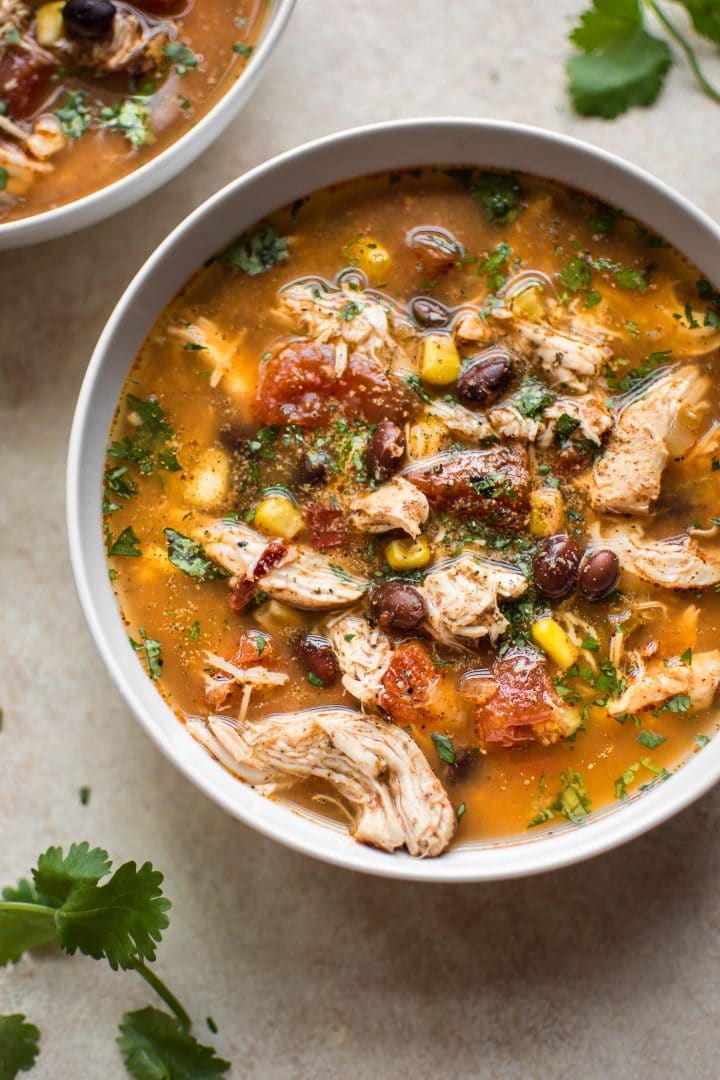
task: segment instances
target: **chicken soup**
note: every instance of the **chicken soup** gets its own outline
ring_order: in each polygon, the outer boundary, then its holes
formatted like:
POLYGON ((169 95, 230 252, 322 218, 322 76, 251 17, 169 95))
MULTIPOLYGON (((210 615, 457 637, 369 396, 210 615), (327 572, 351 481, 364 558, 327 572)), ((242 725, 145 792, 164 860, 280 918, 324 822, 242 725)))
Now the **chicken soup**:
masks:
POLYGON ((304 198, 234 240, 194 276, 154 324, 128 376, 109 441, 103 507, 111 579, 139 661, 191 734, 232 773, 258 790, 346 822, 356 840, 421 856, 439 855, 453 843, 514 837, 582 824, 592 812, 639 797, 709 741, 717 727, 712 699, 720 682, 718 496, 720 492, 720 405, 714 368, 720 346, 720 294, 669 245, 623 213, 567 188, 533 177, 464 168, 429 168, 362 178, 304 198))
POLYGON ((145 164, 191 128, 243 72, 261 30, 267 8, 267 0, 140 0, 134 4, 111 0, 63 0, 39 4, 33 0, 0 0, 0 222, 27 217, 86 196, 145 164))

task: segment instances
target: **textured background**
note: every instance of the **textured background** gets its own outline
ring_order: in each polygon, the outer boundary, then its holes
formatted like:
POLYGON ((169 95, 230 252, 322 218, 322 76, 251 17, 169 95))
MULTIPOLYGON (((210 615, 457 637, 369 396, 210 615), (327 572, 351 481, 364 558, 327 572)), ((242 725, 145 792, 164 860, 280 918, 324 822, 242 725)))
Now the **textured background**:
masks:
MULTIPOLYGON (((634 1076, 691 1077, 716 1074, 719 975, 718 846, 720 792, 715 792, 652 834, 596 861, 534 880, 479 887, 424 887, 365 878, 312 862, 264 840, 225 815, 182 779, 142 733, 107 678, 79 613, 65 550, 64 475, 66 445, 75 399, 93 343, 122 289, 151 250, 186 213, 242 170, 302 141, 355 123, 425 114, 459 114, 522 120, 574 134, 633 159, 674 185, 712 214, 718 204, 717 107, 699 95, 684 68, 675 70, 658 105, 611 123, 580 120, 568 112, 562 78, 566 32, 581 0, 500 4, 490 0, 414 0, 392 5, 376 0, 357 5, 302 0, 250 106, 206 155, 172 184, 123 215, 73 237, 0 257, 0 442, 1 450, 0 689, 6 719, 0 741, 0 879, 13 881, 47 845, 86 838, 107 847, 116 860, 149 858, 163 870, 175 910, 158 967, 203 1028, 208 1013, 219 1025, 218 1050, 235 1062, 234 1076, 282 1078, 487 1076, 509 1078, 634 1076), (93 788, 87 808, 78 803, 81 784, 93 788)), ((34 1076, 40 1078, 113 1078, 125 1075, 112 1039, 122 1010, 144 1006, 150 997, 140 980, 81 957, 71 960, 49 953, 0 972, 0 1012, 22 1010, 42 1028, 42 1052, 34 1076)))

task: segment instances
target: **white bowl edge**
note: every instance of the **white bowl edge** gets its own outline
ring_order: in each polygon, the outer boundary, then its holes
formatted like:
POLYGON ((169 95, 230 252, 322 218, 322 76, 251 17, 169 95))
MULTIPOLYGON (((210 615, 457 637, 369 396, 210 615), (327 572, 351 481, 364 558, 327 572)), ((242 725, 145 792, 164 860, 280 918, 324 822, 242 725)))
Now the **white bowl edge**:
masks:
POLYGON ((138 168, 87 195, 34 215, 0 224, 0 252, 40 243, 86 228, 119 212, 140 201, 171 180, 203 153, 238 114, 253 93, 288 22, 297 0, 274 0, 266 27, 261 32, 260 39, 244 71, 203 117, 159 154, 138 168))
POLYGON ((549 177, 616 204, 677 246, 710 280, 717 280, 720 264, 720 227, 683 197, 642 170, 609 153, 569 137, 519 124, 461 118, 430 118, 381 124, 334 134, 282 154, 250 171, 209 199, 173 231, 139 271, 119 301, 96 346, 79 395, 69 446, 67 484, 68 541, 78 594, 89 628, 112 678, 148 733, 180 770, 227 811, 264 834, 295 849, 346 868, 402 879, 448 882, 495 880, 548 871, 596 855, 643 833, 691 803, 720 778, 720 737, 698 752, 664 783, 625 804, 600 813, 583 826, 564 826, 536 836, 455 848, 439 859, 420 861, 400 852, 392 855, 356 844, 345 832, 326 826, 260 796, 228 774, 197 745, 153 687, 130 647, 107 576, 100 512, 100 496, 105 447, 111 419, 132 359, 158 313, 204 260, 227 244, 234 236, 275 209, 328 184, 370 172, 436 164, 462 164, 514 169, 549 177))

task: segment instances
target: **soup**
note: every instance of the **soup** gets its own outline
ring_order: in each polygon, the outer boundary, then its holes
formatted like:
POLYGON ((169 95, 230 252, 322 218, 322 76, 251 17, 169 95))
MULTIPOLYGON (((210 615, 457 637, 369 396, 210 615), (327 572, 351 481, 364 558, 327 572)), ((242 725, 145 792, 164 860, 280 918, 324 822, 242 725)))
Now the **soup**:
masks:
POLYGON ((0 0, 0 223, 46 211, 92 193, 148 162, 196 124, 243 72, 261 30, 267 9, 266 0, 145 0, 133 4, 108 0, 71 0, 38 4, 28 0, 0 0))
POLYGON ((194 276, 156 322, 134 363, 117 409, 106 465, 103 509, 111 577, 138 658, 188 730, 231 771, 264 792, 349 823, 355 839, 421 856, 439 854, 452 843, 531 835, 639 796, 706 743, 717 727, 712 702, 720 677, 720 551, 716 510, 720 485, 720 405, 714 372, 720 344, 720 295, 664 241, 614 208, 543 179, 474 169, 428 168, 355 180, 300 200, 234 241, 194 276))

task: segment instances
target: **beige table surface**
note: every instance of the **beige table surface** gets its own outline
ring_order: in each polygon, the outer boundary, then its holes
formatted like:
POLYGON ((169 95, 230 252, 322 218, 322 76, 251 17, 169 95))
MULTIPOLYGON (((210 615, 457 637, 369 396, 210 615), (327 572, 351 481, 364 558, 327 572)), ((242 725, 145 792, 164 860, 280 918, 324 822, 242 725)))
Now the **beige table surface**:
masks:
MULTIPOLYGON (((718 108, 699 95, 684 68, 675 70, 659 105, 610 123, 580 120, 568 112, 562 77, 566 32, 581 0, 363 2, 302 0, 252 104, 205 156, 172 184, 123 215, 73 237, 0 257, 0 442, 1 448, 0 687, 5 717, 0 743, 0 880, 13 881, 50 844, 85 838, 107 847, 117 861, 148 858, 164 871, 174 910, 158 966, 195 1018, 215 1017, 218 1050, 234 1061, 236 1077, 556 1077, 693 1077, 717 1075, 720 974, 718 833, 720 792, 713 792, 666 826, 601 859, 537 879, 476 887, 425 887, 366 878, 316 863, 267 841, 228 817, 184 780, 142 733, 105 673, 79 612, 65 550, 64 457, 75 399, 92 346, 120 291, 153 248, 188 211, 241 171, 306 139, 362 122, 426 114, 458 114, 523 120, 574 134, 629 157, 671 183, 712 213, 719 205, 718 108), (89 806, 79 805, 80 786, 92 787, 89 806)), ((125 1076, 113 1039, 121 1012, 149 1003, 151 994, 134 974, 114 974, 102 963, 48 953, 0 972, 0 1012, 22 1010, 43 1029, 37 1078, 112 1078, 125 1076)))

